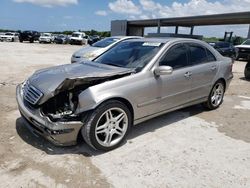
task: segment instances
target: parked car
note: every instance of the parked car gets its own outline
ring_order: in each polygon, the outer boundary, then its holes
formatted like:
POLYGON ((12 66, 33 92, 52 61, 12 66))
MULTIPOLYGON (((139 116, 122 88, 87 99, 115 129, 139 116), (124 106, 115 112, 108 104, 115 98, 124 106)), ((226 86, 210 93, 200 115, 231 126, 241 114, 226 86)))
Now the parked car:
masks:
POLYGON ((97 35, 93 35, 95 36, 89 36, 88 40, 88 44, 91 45, 95 43, 100 40, 100 37, 97 35))
POLYGON ((2 35, 0 35, 0 41, 3 41, 14 42, 19 40, 19 34, 14 32, 8 32, 2 35))
POLYGON ((82 136, 87 143, 95 149, 107 151, 118 147, 126 137, 131 126, 165 113, 192 105, 202 103, 211 110, 218 108, 222 104, 224 93, 233 77, 232 70, 232 59, 222 56, 212 47, 206 43, 195 39, 181 39, 171 38, 165 39, 143 38, 123 41, 101 55, 91 62, 61 65, 37 71, 22 84, 17 86, 17 101, 21 114, 26 121, 29 128, 35 133, 43 136, 58 145, 69 145, 76 144, 78 136, 82 136))
POLYGON ((140 38, 142 37, 136 36, 116 36, 112 37, 108 37, 97 42, 92 45, 89 45, 82 48, 78 50, 72 55, 71 59, 71 63, 75 63, 83 61, 88 61, 92 60, 98 56, 111 48, 118 43, 122 41, 130 39, 140 38))
POLYGON ((35 42, 33 41, 38 41, 40 36, 40 33, 36 31, 22 31, 24 32, 20 32, 19 35, 19 41, 21 42, 25 41, 29 41, 31 43, 35 42))
POLYGON ((245 41, 240 45, 234 46, 239 49, 239 54, 237 59, 243 58, 244 59, 250 59, 250 39, 248 39, 245 41))
POLYGON ((86 45, 88 44, 87 35, 85 33, 81 32, 74 32, 70 38, 70 42, 71 46, 73 44, 77 44, 84 45, 82 44, 86 45))
POLYGON ((57 36, 56 35, 54 42, 57 44, 65 44, 69 43, 69 38, 65 35, 61 34, 57 36))
POLYGON ((53 37, 52 33, 42 33, 40 37, 39 38, 39 43, 52 43, 54 40, 54 35, 53 37))
POLYGON ((224 56, 229 57, 235 60, 238 56, 238 49, 233 46, 234 45, 228 42, 224 42, 220 41, 221 42, 216 42, 212 45, 220 54, 224 56))

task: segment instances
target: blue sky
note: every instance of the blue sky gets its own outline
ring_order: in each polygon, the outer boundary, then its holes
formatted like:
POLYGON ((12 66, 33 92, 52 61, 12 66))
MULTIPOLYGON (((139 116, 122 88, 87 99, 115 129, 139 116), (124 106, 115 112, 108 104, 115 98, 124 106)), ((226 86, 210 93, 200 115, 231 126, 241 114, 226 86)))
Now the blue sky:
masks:
MULTIPOLYGON (((52 31, 75 30, 88 30, 93 29, 101 31, 110 30, 110 21, 116 19, 141 19, 165 17, 171 17, 186 16, 232 12, 241 11, 250 11, 250 0, 184 0, 175 0, 173 1, 163 0, 85 0, 1 0, 0 13, 0 28, 9 29, 17 29, 24 30, 29 29, 41 31, 52 31)), ((230 31, 234 31, 237 35, 246 36, 247 34, 248 26, 244 25, 238 25, 240 26, 199 27, 195 28, 195 34, 201 34, 209 36, 222 36, 225 30, 230 31), (218 31, 215 33, 215 29, 218 31)), ((182 29, 183 33, 185 33, 185 29, 182 29)))

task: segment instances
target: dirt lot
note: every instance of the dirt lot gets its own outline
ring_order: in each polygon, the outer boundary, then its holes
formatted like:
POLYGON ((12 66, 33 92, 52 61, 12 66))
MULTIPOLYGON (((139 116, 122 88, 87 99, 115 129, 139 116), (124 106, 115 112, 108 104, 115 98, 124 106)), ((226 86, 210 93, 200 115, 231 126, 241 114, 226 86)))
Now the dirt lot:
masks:
POLYGON ((132 130, 126 143, 116 150, 106 153, 99 153, 94 151, 82 142, 73 147, 55 147, 42 138, 34 136, 26 129, 18 111, 15 99, 15 87, 37 69, 55 65, 69 63, 71 55, 79 46, 45 44, 13 43, 0 43, 0 65, 1 69, 0 80, 0 115, 1 121, 0 126, 1 130, 0 137, 0 187, 135 187, 246 187, 250 187, 250 83, 243 78, 243 71, 245 62, 234 62, 234 78, 227 93, 223 104, 217 111, 206 111, 202 106, 198 105, 164 115, 136 126, 132 130))

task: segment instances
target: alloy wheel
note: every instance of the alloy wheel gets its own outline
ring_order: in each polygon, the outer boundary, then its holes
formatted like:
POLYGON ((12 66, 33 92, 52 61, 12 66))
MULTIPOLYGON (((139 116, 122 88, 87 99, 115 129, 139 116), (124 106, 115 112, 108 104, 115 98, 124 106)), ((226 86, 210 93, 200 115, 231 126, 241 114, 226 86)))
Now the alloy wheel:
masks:
POLYGON ((211 104, 215 107, 219 106, 221 103, 223 99, 224 91, 224 87, 222 83, 218 82, 214 87, 212 91, 211 100, 211 104))
POLYGON ((103 146, 107 147, 111 147, 115 145, 121 141, 126 133, 128 126, 128 117, 126 113, 123 109, 119 108, 110 108, 103 113, 98 120, 96 124, 95 132, 95 136, 98 143, 103 146))

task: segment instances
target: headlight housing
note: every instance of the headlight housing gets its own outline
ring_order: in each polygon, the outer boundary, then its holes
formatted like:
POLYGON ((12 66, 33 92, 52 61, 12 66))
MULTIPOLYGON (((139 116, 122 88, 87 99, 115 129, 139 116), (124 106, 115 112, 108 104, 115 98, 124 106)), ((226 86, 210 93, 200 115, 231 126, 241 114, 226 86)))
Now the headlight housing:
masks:
POLYGON ((82 56, 85 58, 90 59, 95 58, 96 55, 93 53, 87 53, 82 56))

